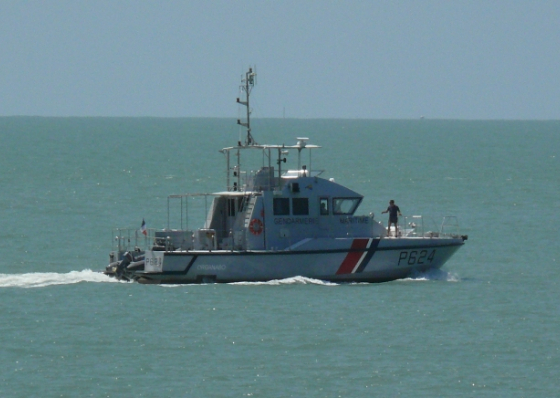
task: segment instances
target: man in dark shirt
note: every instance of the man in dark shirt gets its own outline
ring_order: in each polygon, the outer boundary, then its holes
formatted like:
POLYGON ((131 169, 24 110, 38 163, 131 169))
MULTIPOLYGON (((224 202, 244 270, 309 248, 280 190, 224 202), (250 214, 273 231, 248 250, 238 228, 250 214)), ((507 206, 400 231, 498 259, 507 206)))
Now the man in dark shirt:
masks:
POLYGON ((389 213, 389 217, 387 233, 389 237, 390 235, 390 230, 391 224, 395 224, 395 237, 399 236, 398 235, 398 215, 402 216, 400 209, 395 203, 394 200, 390 200, 389 205, 386 211, 383 211, 382 214, 389 213))

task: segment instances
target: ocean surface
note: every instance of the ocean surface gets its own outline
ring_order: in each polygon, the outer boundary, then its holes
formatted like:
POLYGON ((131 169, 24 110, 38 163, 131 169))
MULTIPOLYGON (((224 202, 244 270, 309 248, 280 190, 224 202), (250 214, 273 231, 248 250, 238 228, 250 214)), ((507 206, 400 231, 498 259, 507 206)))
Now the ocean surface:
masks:
MULTIPOLYGON (((240 133, 233 119, 95 118, 0 117, 0 397, 522 397, 551 397, 559 395, 560 357, 560 121, 326 120, 260 119, 252 123, 256 142, 293 144, 302 135, 324 148, 313 155, 313 169, 326 169, 324 174, 366 196, 358 214, 374 212, 381 221, 389 199, 394 199, 405 215, 422 214, 438 220, 447 215, 458 215, 461 232, 470 239, 441 270, 382 284, 335 284, 300 277, 265 283, 152 286, 117 282, 99 273, 108 263, 113 227, 139 227, 144 218, 149 228, 166 228, 168 194, 219 191, 225 189, 225 160, 219 149, 236 144, 240 133)), ((191 220, 201 226, 204 214, 191 220)))

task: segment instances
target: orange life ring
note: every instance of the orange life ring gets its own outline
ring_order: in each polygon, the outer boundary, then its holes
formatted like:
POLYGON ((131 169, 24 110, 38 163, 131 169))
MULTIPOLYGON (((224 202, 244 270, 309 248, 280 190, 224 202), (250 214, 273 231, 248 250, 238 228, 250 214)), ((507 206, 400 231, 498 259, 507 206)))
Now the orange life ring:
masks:
POLYGON ((252 219, 249 225, 249 229, 252 234, 255 235, 259 235, 262 233, 263 229, 263 224, 261 220, 259 219, 252 219))

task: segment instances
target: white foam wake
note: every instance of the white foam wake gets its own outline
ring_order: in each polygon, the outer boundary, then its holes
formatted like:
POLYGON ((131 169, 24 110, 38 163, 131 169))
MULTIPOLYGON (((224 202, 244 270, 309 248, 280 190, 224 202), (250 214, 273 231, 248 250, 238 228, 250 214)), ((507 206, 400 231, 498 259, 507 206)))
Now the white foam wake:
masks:
POLYGON ((437 281, 458 282, 462 279, 456 274, 439 269, 433 269, 422 273, 418 272, 414 273, 407 278, 402 279, 399 281, 437 281))
POLYGON ((301 276, 292 277, 283 279, 272 280, 265 282, 239 282, 229 283, 232 285, 269 285, 273 286, 284 285, 304 285, 309 284, 327 286, 337 286, 339 284, 301 276))
POLYGON ((68 273, 37 273, 15 274, 0 274, 0 288, 5 287, 35 288, 56 285, 61 285, 74 284, 82 282, 118 282, 117 280, 101 273, 90 270, 83 270, 81 271, 72 271, 68 273))

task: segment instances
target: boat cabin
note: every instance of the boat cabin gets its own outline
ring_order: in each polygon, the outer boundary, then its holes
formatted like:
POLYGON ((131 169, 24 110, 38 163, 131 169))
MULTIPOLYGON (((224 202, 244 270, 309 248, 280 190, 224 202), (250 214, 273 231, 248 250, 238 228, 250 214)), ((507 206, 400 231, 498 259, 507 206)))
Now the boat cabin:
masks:
POLYGON ((310 151, 321 147, 307 144, 307 138, 298 138, 298 143, 293 146, 254 145, 225 148, 220 151, 226 155, 227 169, 227 191, 210 194, 171 195, 176 198, 194 196, 213 196, 204 227, 195 231, 166 231, 174 236, 172 249, 195 250, 295 250, 301 243, 308 243, 311 239, 385 236, 385 229, 371 216, 356 216, 355 212, 363 199, 362 195, 337 183, 333 180, 320 177, 321 171, 314 171, 301 164, 301 155, 303 148, 310 151), (278 152, 277 169, 269 164, 262 165, 256 172, 243 172, 240 166, 240 151, 249 150, 261 150, 264 154, 263 159, 270 160, 274 152, 278 152), (296 150, 298 154, 298 169, 282 171, 281 165, 285 162, 285 157, 290 150, 296 150), (238 163, 231 168, 230 164, 230 154, 234 154, 238 163))

